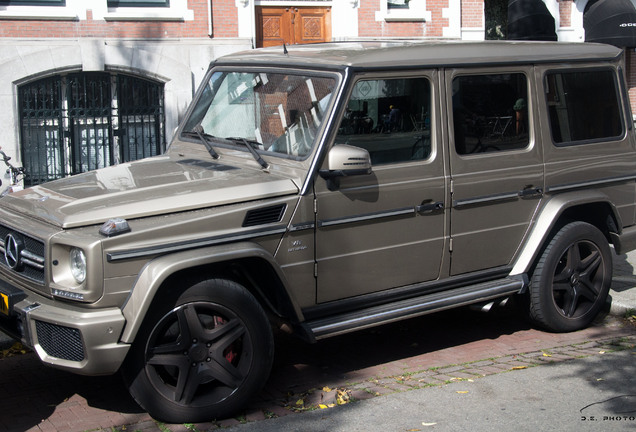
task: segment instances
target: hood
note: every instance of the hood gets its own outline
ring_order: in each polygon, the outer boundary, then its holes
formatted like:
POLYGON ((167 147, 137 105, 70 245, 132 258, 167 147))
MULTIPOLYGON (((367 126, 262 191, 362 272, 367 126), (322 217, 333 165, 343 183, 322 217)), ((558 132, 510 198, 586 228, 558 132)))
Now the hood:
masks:
POLYGON ((185 157, 180 155, 165 155, 122 164, 58 180, 29 188, 4 197, 0 201, 0 206, 25 214, 64 228, 69 228, 103 223, 110 218, 119 217, 130 219, 197 209, 297 193, 299 189, 291 179, 254 169, 228 165, 216 161, 185 157))

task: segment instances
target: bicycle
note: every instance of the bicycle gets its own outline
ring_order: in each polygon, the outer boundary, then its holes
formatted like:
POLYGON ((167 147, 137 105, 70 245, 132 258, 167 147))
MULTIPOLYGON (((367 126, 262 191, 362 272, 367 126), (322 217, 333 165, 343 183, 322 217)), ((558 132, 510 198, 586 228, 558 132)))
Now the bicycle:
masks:
MULTIPOLYGON (((7 178, 10 180, 10 184, 0 192, 0 197, 4 196, 11 193, 19 191, 23 189, 23 181, 25 174, 24 167, 15 167, 9 162, 11 159, 4 151, 0 150, 0 156, 2 160, 7 167, 5 178, 7 178)), ((2 181, 0 179, 0 185, 2 185, 2 181)))

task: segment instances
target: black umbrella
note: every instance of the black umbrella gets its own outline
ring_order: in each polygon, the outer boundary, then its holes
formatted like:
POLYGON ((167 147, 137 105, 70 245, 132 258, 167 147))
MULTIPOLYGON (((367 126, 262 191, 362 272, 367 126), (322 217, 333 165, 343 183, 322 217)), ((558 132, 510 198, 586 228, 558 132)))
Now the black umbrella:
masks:
POLYGON ((585 38, 586 42, 597 42, 610 44, 619 47, 636 47, 636 9, 630 0, 598 0, 590 5, 584 13, 584 17, 583 21, 585 32, 585 38))
POLYGON ((508 19, 507 36, 509 40, 533 40, 556 41, 557 37, 555 29, 555 20, 542 0, 509 0, 508 7, 508 19))

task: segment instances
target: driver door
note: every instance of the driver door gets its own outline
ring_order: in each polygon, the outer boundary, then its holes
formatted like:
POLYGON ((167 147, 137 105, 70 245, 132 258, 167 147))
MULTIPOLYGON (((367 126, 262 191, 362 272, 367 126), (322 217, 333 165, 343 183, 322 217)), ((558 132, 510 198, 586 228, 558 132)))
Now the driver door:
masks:
POLYGON ((319 177, 315 184, 317 218, 316 239, 317 285, 317 302, 322 303, 438 279, 445 252, 445 210, 446 202, 444 166, 441 152, 436 151, 438 136, 430 121, 436 90, 434 73, 400 78, 383 77, 360 79, 354 84, 335 142, 335 146, 342 144, 363 148, 369 152, 373 166, 372 174, 338 178, 336 186, 319 177))

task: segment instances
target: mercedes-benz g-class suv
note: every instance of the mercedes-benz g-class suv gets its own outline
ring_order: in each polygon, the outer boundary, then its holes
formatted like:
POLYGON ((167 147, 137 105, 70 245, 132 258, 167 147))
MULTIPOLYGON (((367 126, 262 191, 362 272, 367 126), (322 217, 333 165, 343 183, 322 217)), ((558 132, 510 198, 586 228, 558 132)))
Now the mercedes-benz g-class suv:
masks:
POLYGON ((166 154, 24 189, 0 199, 0 327, 35 351, 45 364, 82 374, 111 374, 121 370, 132 395, 153 417, 172 422, 194 422, 227 416, 240 409, 268 378, 273 356, 273 328, 283 328, 311 341, 458 306, 486 304, 513 296, 522 301, 533 323, 552 332, 572 331, 588 325, 606 301, 612 275, 612 246, 619 254, 636 247, 636 145, 620 49, 595 44, 482 42, 351 42, 261 49, 232 55, 213 61, 166 154))

